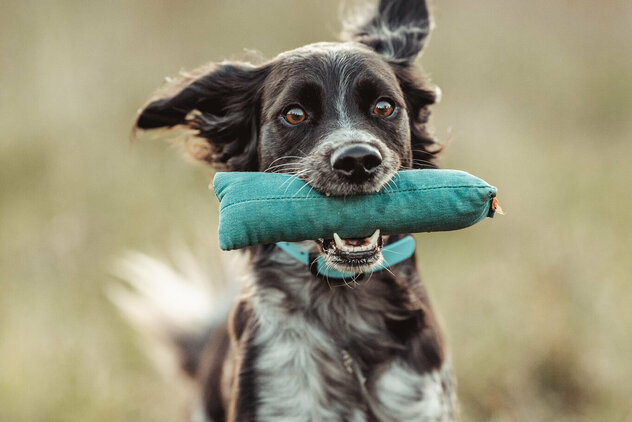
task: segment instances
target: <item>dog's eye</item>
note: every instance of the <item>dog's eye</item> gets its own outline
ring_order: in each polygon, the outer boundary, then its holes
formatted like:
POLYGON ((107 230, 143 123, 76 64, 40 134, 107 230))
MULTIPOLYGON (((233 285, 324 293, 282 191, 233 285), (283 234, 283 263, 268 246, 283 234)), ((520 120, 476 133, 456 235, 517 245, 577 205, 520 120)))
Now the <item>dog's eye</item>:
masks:
POLYGON ((394 107, 393 103, 387 100, 383 99, 380 99, 375 105, 373 109, 373 113, 378 116, 382 117, 386 117, 390 116, 393 112, 395 107, 394 107))
POLYGON ((307 116, 304 110, 300 107, 296 106, 293 106, 286 110, 284 116, 285 120, 292 125, 296 125, 303 122, 307 116))

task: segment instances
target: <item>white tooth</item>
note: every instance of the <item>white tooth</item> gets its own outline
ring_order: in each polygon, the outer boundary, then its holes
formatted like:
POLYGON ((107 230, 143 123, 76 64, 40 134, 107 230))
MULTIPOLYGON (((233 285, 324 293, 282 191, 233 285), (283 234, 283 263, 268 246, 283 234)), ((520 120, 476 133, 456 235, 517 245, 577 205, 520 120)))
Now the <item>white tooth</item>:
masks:
POLYGON ((339 248, 337 249, 345 250, 346 247, 345 246, 342 241, 342 240, 337 233, 334 233, 333 235, 336 245, 339 248))
POLYGON ((377 244, 378 239, 380 235, 380 231, 381 230, 377 229, 370 238, 369 241, 369 246, 373 247, 374 246, 377 244))

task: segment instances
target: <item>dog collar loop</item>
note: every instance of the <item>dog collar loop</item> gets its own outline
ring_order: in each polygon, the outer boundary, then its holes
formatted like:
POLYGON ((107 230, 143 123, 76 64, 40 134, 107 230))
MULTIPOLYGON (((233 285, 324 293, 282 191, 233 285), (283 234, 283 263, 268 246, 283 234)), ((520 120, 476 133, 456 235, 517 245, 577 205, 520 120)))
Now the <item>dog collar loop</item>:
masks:
MULTIPOLYGON (((290 256, 308 266, 311 272, 315 275, 320 275, 329 278, 345 279, 346 278, 357 278, 360 274, 341 272, 333 269, 327 266, 319 254, 311 254, 296 243, 290 242, 277 242, 276 245, 290 256)), ((399 263, 411 257, 415 250, 415 242, 412 236, 407 236, 382 248, 383 262, 379 266, 365 273, 370 273, 382 270, 391 266, 399 263)))

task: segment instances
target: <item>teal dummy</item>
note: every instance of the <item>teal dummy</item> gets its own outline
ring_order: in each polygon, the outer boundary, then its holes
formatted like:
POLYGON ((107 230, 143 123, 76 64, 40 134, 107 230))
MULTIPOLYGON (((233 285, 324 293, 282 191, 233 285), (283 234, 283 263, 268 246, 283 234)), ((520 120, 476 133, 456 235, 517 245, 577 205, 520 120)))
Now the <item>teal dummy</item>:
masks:
POLYGON ((213 183, 215 193, 220 201, 219 244, 222 250, 231 250, 259 244, 332 238, 334 231, 342 238, 360 238, 369 236, 378 228, 383 235, 457 230, 469 227, 487 217, 493 217, 497 207, 496 195, 497 189, 484 181, 463 171, 425 169, 400 171, 379 192, 345 197, 326 196, 316 191, 302 181, 288 174, 248 172, 221 172, 216 174, 213 183))

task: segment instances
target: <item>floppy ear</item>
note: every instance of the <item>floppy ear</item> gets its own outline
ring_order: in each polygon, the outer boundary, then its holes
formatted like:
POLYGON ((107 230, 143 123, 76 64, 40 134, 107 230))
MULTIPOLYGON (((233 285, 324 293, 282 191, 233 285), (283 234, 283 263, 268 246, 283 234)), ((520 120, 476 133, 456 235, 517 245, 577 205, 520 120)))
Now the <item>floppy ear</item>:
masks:
POLYGON ((391 63, 411 64, 423 48, 431 29, 431 23, 425 0, 379 0, 377 9, 364 16, 357 14, 344 24, 342 37, 346 40, 360 42, 370 47, 383 56, 391 63))
POLYGON ((187 155, 197 160, 206 162, 221 170, 237 170, 242 171, 257 170, 257 144, 261 86, 267 74, 267 67, 256 67, 243 63, 225 63, 217 65, 208 65, 169 81, 165 87, 161 88, 139 113, 135 125, 137 129, 180 128, 189 129, 180 140, 187 155))

